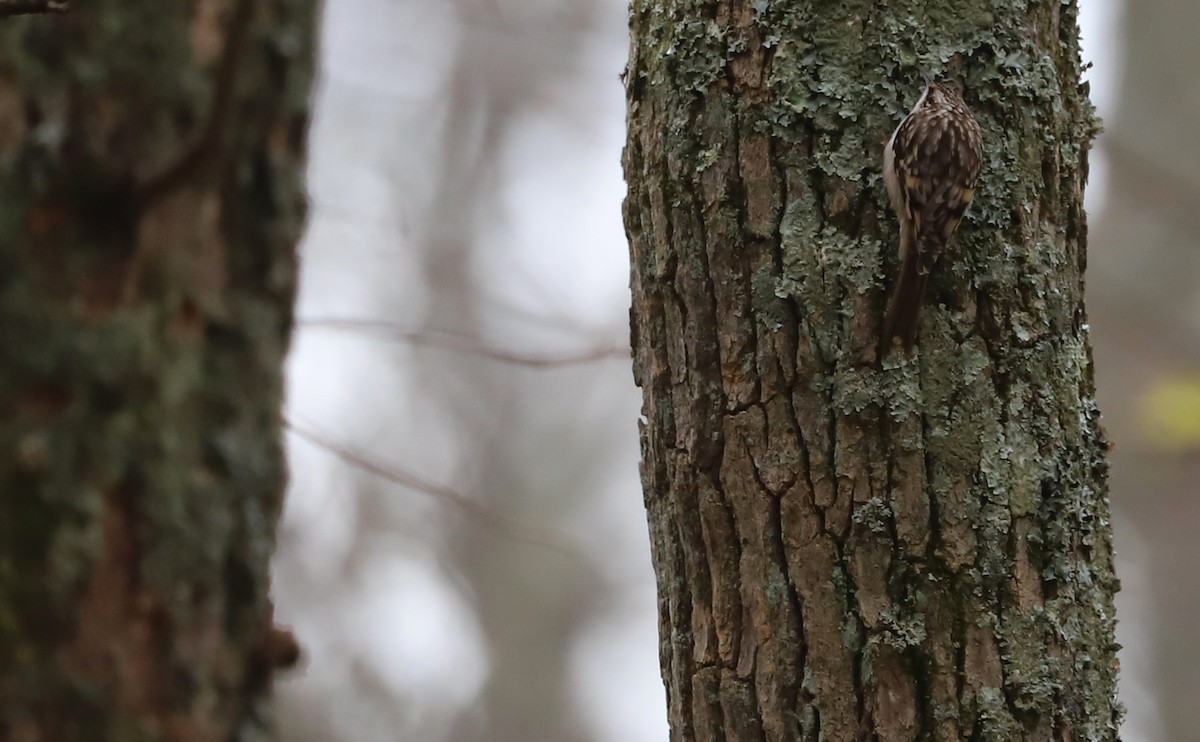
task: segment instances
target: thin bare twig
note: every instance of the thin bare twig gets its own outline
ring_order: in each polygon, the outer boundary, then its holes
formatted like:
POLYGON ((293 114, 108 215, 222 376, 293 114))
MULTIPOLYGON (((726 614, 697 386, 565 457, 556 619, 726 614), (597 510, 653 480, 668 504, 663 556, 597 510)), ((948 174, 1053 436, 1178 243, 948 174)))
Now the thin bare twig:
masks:
POLYGON ((341 444, 335 442, 309 428, 299 425, 285 417, 283 423, 293 434, 334 455, 355 468, 364 471, 387 481, 424 492, 438 500, 450 504, 476 519, 500 530, 513 540, 554 550, 564 555, 585 561, 581 553, 562 536, 547 529, 520 522, 504 513, 494 510, 447 486, 431 482, 391 464, 384 464, 341 444))
POLYGON ((381 320, 331 319, 298 319, 295 325, 306 329, 353 330, 376 335, 397 342, 404 342, 472 354, 498 361, 536 368, 543 368, 581 364, 610 359, 630 359, 629 348, 616 347, 598 348, 574 354, 548 355, 531 355, 489 346, 478 339, 469 336, 445 332, 424 330, 418 331, 405 329, 397 325, 381 320))
POLYGON ((62 13, 68 11, 68 3, 64 0, 0 0, 0 17, 36 14, 62 13))

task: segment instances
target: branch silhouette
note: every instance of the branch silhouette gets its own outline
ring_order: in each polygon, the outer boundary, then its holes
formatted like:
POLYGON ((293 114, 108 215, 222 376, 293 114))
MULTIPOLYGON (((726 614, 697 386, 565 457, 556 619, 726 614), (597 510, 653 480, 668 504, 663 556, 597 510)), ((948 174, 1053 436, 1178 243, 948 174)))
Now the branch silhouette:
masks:
POLYGON ((390 463, 383 463, 349 447, 336 442, 308 427, 298 424, 284 415, 283 423, 291 433, 335 456, 351 466, 390 482, 423 492, 442 502, 452 505, 478 521, 494 527, 513 540, 550 549, 585 562, 584 555, 575 548, 566 537, 550 529, 530 525, 480 503, 448 486, 432 482, 390 463))
POLYGON ((502 362, 535 368, 543 368, 576 365, 611 359, 629 360, 630 349, 616 346, 603 347, 572 354, 531 355, 487 345, 480 339, 465 335, 441 331, 411 330, 383 320, 320 318, 296 320, 296 326, 303 329, 332 330, 351 330, 379 336, 385 339, 470 354, 502 362))
POLYGON ((68 11, 69 6, 65 0, 0 0, 0 17, 24 15, 60 13, 68 11))

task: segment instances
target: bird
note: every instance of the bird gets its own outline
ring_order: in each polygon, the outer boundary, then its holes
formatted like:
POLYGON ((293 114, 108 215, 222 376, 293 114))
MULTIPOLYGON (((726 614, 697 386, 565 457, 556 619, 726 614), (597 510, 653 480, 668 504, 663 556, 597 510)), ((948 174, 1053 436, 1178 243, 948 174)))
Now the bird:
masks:
POLYGON ((881 334, 882 351, 885 355, 899 341, 906 354, 910 354, 917 340, 919 316, 931 272, 956 231, 978 187, 983 164, 983 142, 981 128, 957 89, 926 77, 924 90, 916 104, 896 128, 884 148, 884 178, 891 205, 900 222, 899 270, 888 301, 881 334))

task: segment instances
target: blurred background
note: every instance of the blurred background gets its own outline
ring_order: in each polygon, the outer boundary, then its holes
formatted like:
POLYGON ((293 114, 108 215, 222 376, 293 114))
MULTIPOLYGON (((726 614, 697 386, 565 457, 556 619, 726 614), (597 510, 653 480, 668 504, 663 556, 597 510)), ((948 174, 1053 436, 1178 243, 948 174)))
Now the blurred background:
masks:
MULTIPOLYGON (((303 666, 278 686, 278 715, 284 741, 665 742, 667 733, 657 651, 655 594, 637 469, 639 392, 632 383, 628 353, 627 251, 620 219, 623 94, 619 79, 627 49, 625 0, 327 0, 324 12, 320 85, 316 91, 309 175, 311 205, 289 379, 291 485, 273 575, 279 622, 293 627, 306 650, 303 666)), ((1127 742, 1200 740, 1200 646, 1191 628, 1200 612, 1200 499, 1192 494, 1200 475, 1200 150, 1192 145, 1200 114, 1198 5, 1188 0, 1141 0, 1135 16, 1118 0, 1079 0, 1092 93, 1107 126, 1091 159, 1089 305, 1103 413, 1115 448, 1112 485, 1122 591, 1119 604, 1127 742)))

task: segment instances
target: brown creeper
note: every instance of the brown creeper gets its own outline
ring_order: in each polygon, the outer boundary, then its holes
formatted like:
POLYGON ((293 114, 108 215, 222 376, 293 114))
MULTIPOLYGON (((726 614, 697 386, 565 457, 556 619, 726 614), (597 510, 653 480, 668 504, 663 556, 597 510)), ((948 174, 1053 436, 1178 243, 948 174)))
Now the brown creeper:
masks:
POLYGON ((882 331, 883 352, 889 350, 898 337, 906 351, 910 351, 916 339, 919 314, 930 274, 937 260, 952 237, 973 197, 982 167, 982 137, 980 128, 958 92, 951 87, 926 80, 925 90, 910 113, 897 127, 884 149, 884 178, 892 207, 900 221, 900 271, 888 303, 882 331))

